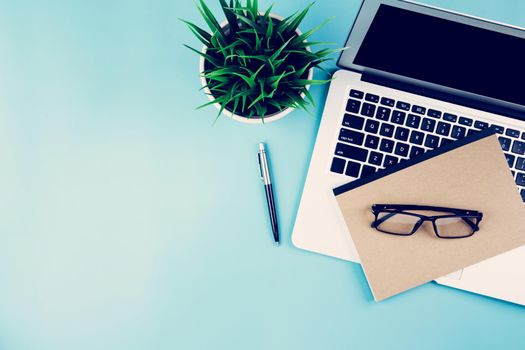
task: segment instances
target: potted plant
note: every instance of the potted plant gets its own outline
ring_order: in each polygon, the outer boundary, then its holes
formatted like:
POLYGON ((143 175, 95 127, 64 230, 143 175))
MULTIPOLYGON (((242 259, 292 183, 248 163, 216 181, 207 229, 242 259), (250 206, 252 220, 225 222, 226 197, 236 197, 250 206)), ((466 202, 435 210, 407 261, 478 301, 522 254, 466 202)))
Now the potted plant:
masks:
POLYGON ((304 33, 297 29, 312 5, 286 18, 271 13, 272 6, 263 12, 259 11, 258 0, 246 0, 245 4, 241 0, 219 1, 226 20, 220 24, 203 0, 199 0, 197 7, 211 32, 207 31, 188 21, 184 21, 204 46, 201 51, 184 45, 200 55, 200 68, 202 88, 211 100, 198 108, 214 104, 219 110, 217 118, 223 113, 236 120, 251 123, 263 123, 280 119, 296 108, 305 109, 314 102, 309 90, 310 84, 324 84, 330 80, 313 80, 313 69, 330 58, 326 57, 337 50, 323 49, 314 52, 310 47, 324 43, 306 41, 309 37, 328 21, 304 33))

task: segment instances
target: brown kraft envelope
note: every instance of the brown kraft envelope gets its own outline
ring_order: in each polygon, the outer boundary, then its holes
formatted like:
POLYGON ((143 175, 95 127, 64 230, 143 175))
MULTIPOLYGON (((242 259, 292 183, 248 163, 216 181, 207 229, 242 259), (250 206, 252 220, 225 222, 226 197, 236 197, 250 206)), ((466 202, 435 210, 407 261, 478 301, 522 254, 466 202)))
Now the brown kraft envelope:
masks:
POLYGON ((372 175, 333 189, 342 215, 357 249, 364 271, 375 300, 380 301, 389 297, 525 244, 525 209, 497 137, 492 130, 485 130, 372 175), (370 226, 374 218, 370 207, 377 203, 425 205, 477 210, 483 213, 480 229, 472 237, 457 239, 441 239, 436 236, 428 221, 411 236, 398 236, 381 233, 370 226))

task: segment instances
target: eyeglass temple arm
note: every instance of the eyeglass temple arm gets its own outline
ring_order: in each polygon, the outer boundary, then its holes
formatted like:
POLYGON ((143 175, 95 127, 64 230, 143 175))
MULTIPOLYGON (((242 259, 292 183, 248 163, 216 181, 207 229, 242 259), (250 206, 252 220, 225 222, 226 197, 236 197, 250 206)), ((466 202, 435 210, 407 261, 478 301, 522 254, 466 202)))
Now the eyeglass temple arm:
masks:
POLYGON ((478 220, 478 224, 475 223, 470 220, 470 218, 464 217, 461 218, 474 230, 478 230, 479 229, 478 225, 481 220, 481 216, 478 220))
POLYGON ((388 210, 394 210, 398 212, 402 212, 406 210, 422 210, 439 211, 452 213, 460 215, 471 214, 475 215, 480 213, 478 211, 454 208, 420 205, 393 204, 375 204, 371 207, 373 211, 388 210))
MULTIPOLYGON (((372 227, 376 227, 393 216, 399 213, 401 211, 397 211, 395 212, 391 212, 379 219, 377 219, 372 223, 372 227)), ((374 213, 375 215, 375 212, 374 213)))
MULTIPOLYGON (((377 219, 372 223, 372 227, 376 227, 393 216, 400 213, 401 212, 403 212, 403 210, 397 210, 394 212, 390 212, 386 215, 379 219, 377 219)), ((461 218, 474 230, 478 230, 479 228, 477 224, 473 222, 468 218, 464 217, 461 218)), ((478 224, 480 220, 481 222, 481 216, 478 220, 478 224)))

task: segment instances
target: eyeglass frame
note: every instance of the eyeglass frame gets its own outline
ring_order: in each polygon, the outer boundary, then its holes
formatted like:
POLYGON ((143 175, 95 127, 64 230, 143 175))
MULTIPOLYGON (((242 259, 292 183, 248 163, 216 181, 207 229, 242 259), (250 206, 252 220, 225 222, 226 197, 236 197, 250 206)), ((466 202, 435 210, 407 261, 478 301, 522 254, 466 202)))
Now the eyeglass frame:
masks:
POLYGON ((400 236, 411 236, 422 226, 425 221, 431 221, 435 234, 438 238, 447 239, 470 238, 475 232, 479 231, 479 224, 483 217, 483 213, 476 210, 472 210, 444 207, 417 205, 395 204, 374 204, 371 208, 375 218, 371 225, 371 227, 383 233, 400 236), (415 223, 411 232, 407 234, 394 233, 385 231, 378 228, 379 225, 394 215, 389 215, 386 219, 384 218, 379 219, 378 216, 380 212, 385 212, 395 214, 401 213, 407 215, 418 217, 419 221, 415 223), (449 218, 451 217, 456 217, 463 218, 466 223, 472 228, 472 233, 468 235, 453 237, 455 236, 440 236, 435 221, 442 218, 449 218), (404 210, 438 211, 439 212, 451 213, 453 214, 428 216, 414 213, 404 212, 404 210), (477 219, 475 223, 465 218, 472 218, 477 219))

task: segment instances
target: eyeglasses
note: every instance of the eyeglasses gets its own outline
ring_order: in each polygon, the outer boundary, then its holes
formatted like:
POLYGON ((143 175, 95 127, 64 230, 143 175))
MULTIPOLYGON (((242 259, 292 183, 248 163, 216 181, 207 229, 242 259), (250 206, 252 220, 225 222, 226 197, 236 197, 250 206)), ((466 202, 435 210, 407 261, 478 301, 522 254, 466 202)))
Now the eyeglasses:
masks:
POLYGON ((380 232, 394 235, 409 236, 415 233, 422 225, 426 220, 431 222, 436 236, 440 238, 450 239, 471 237, 479 228, 479 224, 483 216, 481 212, 473 210, 468 210, 452 208, 414 205, 380 204, 374 204, 372 209, 375 219, 371 226, 380 232), (419 213, 422 212, 436 212, 441 214, 428 216, 419 213))

